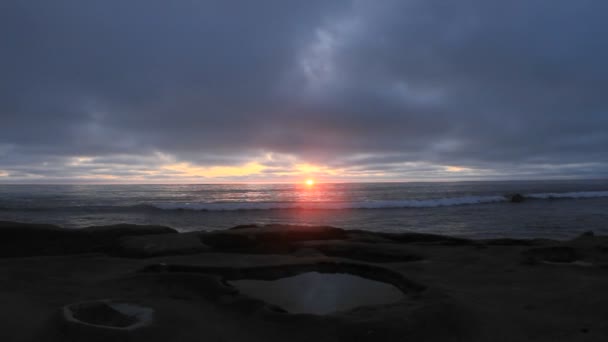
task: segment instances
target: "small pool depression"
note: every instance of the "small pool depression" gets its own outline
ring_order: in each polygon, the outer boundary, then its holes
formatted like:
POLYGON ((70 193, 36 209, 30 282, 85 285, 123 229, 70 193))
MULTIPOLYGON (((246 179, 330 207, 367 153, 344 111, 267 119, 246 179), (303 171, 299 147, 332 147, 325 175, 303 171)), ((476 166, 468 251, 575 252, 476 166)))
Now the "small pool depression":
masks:
POLYGON ((229 281, 230 284, 246 295, 280 307, 290 313, 304 313, 321 315, 341 311, 349 310, 359 306, 378 305, 394 303, 404 298, 404 293, 394 285, 345 273, 330 273, 306 272, 294 276, 282 278, 275 280, 260 280, 246 279, 229 281))

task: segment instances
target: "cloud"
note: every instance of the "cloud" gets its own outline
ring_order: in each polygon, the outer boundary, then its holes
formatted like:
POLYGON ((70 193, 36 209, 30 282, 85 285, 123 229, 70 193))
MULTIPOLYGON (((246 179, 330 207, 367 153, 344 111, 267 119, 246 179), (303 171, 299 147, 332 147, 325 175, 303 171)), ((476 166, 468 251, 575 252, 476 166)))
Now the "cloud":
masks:
POLYGON ((608 176, 608 105, 602 90, 608 88, 608 45, 605 41, 608 25, 603 17, 608 5, 602 0, 466 1, 317 1, 297 2, 273 0, 257 2, 225 1, 108 1, 89 3, 74 0, 42 1, 8 1, 0 4, 0 116, 0 181, 131 181, 288 180, 308 173, 337 180, 377 180, 596 177, 608 176))

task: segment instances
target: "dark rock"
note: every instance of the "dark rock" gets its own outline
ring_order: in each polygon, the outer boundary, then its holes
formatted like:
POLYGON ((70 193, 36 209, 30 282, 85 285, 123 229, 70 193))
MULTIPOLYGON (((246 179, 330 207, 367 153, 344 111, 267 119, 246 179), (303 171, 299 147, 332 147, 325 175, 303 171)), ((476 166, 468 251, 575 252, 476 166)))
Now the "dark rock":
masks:
POLYGON ((149 225, 118 224, 116 224, 118 225, 100 226, 93 226, 80 229, 81 232, 105 237, 117 238, 125 236, 131 236, 163 234, 174 234, 179 233, 174 229, 165 226, 149 225))
POLYGON ((258 245, 258 243, 254 238, 247 235, 240 234, 236 234, 225 231, 220 232, 215 232, 205 233, 201 234, 200 238, 203 243, 212 247, 223 250, 232 250, 236 249, 238 250, 246 248, 252 248, 258 245))
POLYGON ((237 251, 255 253, 288 253, 296 250, 291 244, 299 241, 322 240, 340 240, 348 238, 347 232, 342 229, 326 226, 308 226, 286 225, 267 225, 265 226, 238 226, 234 229, 210 232, 201 234, 201 240, 208 245, 221 250, 230 251, 237 251))
POLYGON ((521 203, 525 201, 525 197, 523 195, 519 194, 515 194, 511 196, 510 197, 510 202, 513 203, 521 203))
POLYGON ((102 302, 98 302, 85 306, 81 306, 74 310, 74 318, 87 323, 98 325, 117 327, 126 327, 138 322, 135 317, 126 315, 114 309, 106 303, 102 302))
POLYGON ((383 237, 374 232, 365 231, 361 230, 348 230, 348 241, 367 243, 389 243, 393 242, 393 240, 383 237))
POLYGON ((139 236, 153 234, 165 234, 178 233, 169 227, 155 226, 120 225, 89 227, 81 229, 67 229, 52 225, 32 224, 1 221, 0 226, 0 257, 20 257, 50 255, 62 255, 99 252, 104 253, 115 253, 119 248, 118 240, 122 237, 129 236, 139 236))
POLYGON ((538 261, 544 261, 560 263, 568 263, 576 261, 581 259, 582 255, 574 248, 566 246, 552 246, 550 247, 534 248, 523 252, 523 254, 527 259, 527 263, 533 264, 538 261))
POLYGON ((4 241, 18 239, 30 239, 35 238, 48 239, 61 238, 75 235, 75 230, 65 229, 58 226, 49 224, 24 223, 5 221, 0 221, 0 232, 1 240, 4 241))
POLYGON ((480 243, 469 239, 446 236, 436 234, 416 233, 386 233, 378 232, 377 235, 384 238, 402 243, 426 243, 430 244, 451 245, 476 245, 480 243))
POLYGON ((541 243, 541 241, 534 239, 525 239, 503 238, 497 238, 493 239, 483 240, 483 244, 491 246, 526 246, 537 245, 541 243))
POLYGON ((596 249, 601 253, 608 253, 608 245, 600 245, 596 246, 596 249))
POLYGON ((238 230, 239 233, 243 233, 253 237, 259 241, 295 241, 318 240, 324 240, 343 239, 347 238, 347 234, 345 230, 338 228, 327 226, 310 226, 288 225, 268 225, 260 227, 256 226, 247 228, 242 228, 238 230))
POLYGON ((299 244, 299 246, 316 249, 327 256, 344 258, 370 262, 382 263, 397 262, 406 262, 419 261, 424 259, 424 257, 405 250, 401 247, 394 244, 373 244, 352 242, 336 241, 328 241, 324 242, 304 242, 299 244))
POLYGON ((81 302, 68 305, 62 308, 63 327, 64 341, 88 341, 92 342, 103 341, 150 341, 151 333, 150 329, 154 322, 154 309, 136 304, 125 302, 118 302, 111 300, 97 300, 99 301, 81 302))
MULTIPOLYGON (((307 314, 289 314, 266 302, 245 295, 234 290, 232 295, 210 289, 205 292, 206 299, 213 302, 213 311, 227 310, 221 317, 230 317, 236 323, 220 321, 218 325, 222 335, 212 340, 240 341, 401 341, 405 338, 423 341, 472 341, 469 331, 474 322, 469 319, 474 316, 461 304, 439 290, 414 283, 399 272, 375 265, 334 261, 330 262, 273 264, 242 267, 237 265, 217 267, 184 264, 152 265, 137 276, 150 281, 142 284, 157 284, 159 278, 167 282, 167 288, 180 289, 184 286, 200 289, 199 283, 192 287, 182 276, 190 274, 200 276, 217 275, 226 281, 247 279, 274 280, 307 272, 332 273, 346 273, 395 285, 405 294, 404 300, 392 304, 364 306, 323 316, 307 314), (234 330, 238 335, 227 335, 234 330)), ((196 340, 198 336, 212 336, 213 329, 209 326, 212 318, 203 316, 198 333, 192 340, 196 340)), ((192 303, 198 307, 203 305, 192 303)))
POLYGON ((171 234, 141 235, 139 236, 127 236, 120 238, 119 243, 120 250, 119 253, 121 256, 136 257, 152 257, 168 255, 179 255, 194 254, 209 251, 211 248, 203 244, 200 239, 200 235, 197 231, 193 233, 171 234))
POLYGON ((0 222, 0 257, 24 257, 38 255, 59 255, 85 252, 79 242, 83 236, 76 230, 68 229, 64 229, 55 225, 8 222, 3 222, 0 222))
POLYGON ((427 287, 405 277, 398 272, 379 266, 362 263, 335 261, 320 261, 318 262, 308 262, 284 264, 265 266, 243 267, 226 267, 208 266, 169 264, 157 264, 144 267, 140 272, 143 273, 170 273, 174 272, 179 273, 195 273, 220 276, 225 280, 257 279, 258 280, 275 280, 308 272, 331 273, 347 273, 378 281, 389 283, 397 287, 405 293, 423 291, 427 287))
POLYGON ((259 226, 255 224, 247 224, 243 225, 238 225, 231 228, 230 229, 230 230, 234 230, 250 228, 258 228, 259 226))

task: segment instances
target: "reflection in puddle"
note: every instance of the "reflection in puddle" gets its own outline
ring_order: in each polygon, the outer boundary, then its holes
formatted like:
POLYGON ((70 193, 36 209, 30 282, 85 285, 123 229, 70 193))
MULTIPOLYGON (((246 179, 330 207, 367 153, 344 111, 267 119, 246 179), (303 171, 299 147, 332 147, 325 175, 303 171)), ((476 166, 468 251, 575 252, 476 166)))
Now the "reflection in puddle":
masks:
POLYGON ((393 303, 403 298, 404 294, 396 287, 390 284, 372 280, 349 274, 341 274, 310 272, 271 281, 249 279, 232 281, 228 282, 248 296, 260 299, 268 303, 276 305, 292 313, 328 314, 337 311, 347 310, 359 306, 385 304, 393 303))

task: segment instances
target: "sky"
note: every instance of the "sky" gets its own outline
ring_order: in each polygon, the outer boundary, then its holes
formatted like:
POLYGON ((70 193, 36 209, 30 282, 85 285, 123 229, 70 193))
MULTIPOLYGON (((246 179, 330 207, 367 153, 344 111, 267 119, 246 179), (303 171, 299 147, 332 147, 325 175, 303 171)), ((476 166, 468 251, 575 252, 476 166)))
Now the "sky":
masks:
POLYGON ((608 1, 602 0, 350 0, 170 1, 160 0, 4 0, 0 2, 0 183, 157 183, 290 182, 308 178, 324 181, 389 181, 608 178, 608 20, 608 1))

